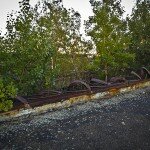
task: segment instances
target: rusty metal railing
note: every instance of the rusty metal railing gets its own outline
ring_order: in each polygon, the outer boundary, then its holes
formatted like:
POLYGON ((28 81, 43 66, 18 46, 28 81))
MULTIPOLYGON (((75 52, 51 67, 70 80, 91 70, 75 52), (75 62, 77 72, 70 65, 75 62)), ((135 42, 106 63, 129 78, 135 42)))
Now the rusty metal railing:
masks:
POLYGON ((91 76, 90 72, 82 72, 80 75, 80 77, 75 76, 74 74, 68 75, 64 77, 60 77, 55 80, 56 84, 55 88, 54 89, 50 89, 44 90, 36 94, 29 97, 27 97, 17 96, 15 102, 16 100, 16 104, 18 100, 21 104, 16 106, 20 107, 18 108, 23 107, 30 108, 49 103, 52 103, 60 101, 77 95, 81 95, 85 93, 90 94, 93 92, 100 91, 102 90, 103 91, 110 88, 115 87, 119 87, 131 84, 142 81, 146 79, 150 79, 150 72, 147 68, 143 67, 142 67, 138 73, 134 71, 131 72, 131 79, 123 77, 113 77, 108 80, 108 82, 104 81, 100 79, 96 78, 93 77, 93 73, 91 76))

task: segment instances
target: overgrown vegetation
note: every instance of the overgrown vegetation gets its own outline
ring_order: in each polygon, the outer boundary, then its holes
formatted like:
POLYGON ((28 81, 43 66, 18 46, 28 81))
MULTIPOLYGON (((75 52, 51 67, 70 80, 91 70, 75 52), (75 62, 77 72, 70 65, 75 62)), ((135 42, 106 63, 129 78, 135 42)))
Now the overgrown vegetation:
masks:
POLYGON ((15 88, 14 84, 12 82, 8 84, 6 83, 2 77, 0 77, 0 110, 2 111, 6 111, 12 108, 13 106, 12 98, 14 98, 16 96, 17 92, 17 88, 15 88))
POLYGON ((55 84, 55 80, 59 77, 67 76, 70 73, 74 73, 80 79, 80 72, 91 70, 95 71, 99 69, 99 76, 103 77, 107 80, 110 76, 119 74, 121 70, 131 67, 149 66, 150 54, 150 5, 146 0, 142 1, 137 1, 132 13, 127 19, 123 19, 123 9, 120 0, 104 0, 103 2, 92 0, 90 1, 94 14, 95 15, 89 17, 85 24, 87 35, 91 37, 91 40, 87 40, 82 36, 80 31, 81 25, 81 17, 79 13, 72 9, 68 10, 62 6, 59 2, 49 3, 46 1, 38 2, 33 8, 30 4, 30 0, 23 0, 19 3, 20 7, 20 11, 16 13, 12 13, 8 15, 6 28, 7 30, 5 35, 0 37, 0 110, 6 111, 12 108, 13 104, 11 99, 17 95, 31 95, 34 93, 46 88, 53 88, 55 84), (91 56, 94 51, 94 54, 91 58, 91 56))

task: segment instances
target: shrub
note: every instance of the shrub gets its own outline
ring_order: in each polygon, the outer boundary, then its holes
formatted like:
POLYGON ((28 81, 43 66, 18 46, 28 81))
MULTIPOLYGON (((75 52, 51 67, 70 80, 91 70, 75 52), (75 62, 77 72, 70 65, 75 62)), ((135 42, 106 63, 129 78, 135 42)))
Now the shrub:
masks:
POLYGON ((3 78, 0 77, 0 111, 6 111, 10 110, 13 106, 13 102, 12 100, 17 94, 17 87, 16 89, 12 82, 8 83, 10 84, 5 83, 3 78))

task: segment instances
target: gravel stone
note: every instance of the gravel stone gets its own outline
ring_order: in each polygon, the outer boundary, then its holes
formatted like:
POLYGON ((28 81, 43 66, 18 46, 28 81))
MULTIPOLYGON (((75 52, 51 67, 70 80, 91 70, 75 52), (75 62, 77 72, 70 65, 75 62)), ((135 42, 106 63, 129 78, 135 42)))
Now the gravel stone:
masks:
POLYGON ((0 124, 0 149, 3 150, 56 150, 78 150, 82 149, 97 150, 101 149, 104 150, 135 150, 139 149, 144 150, 150 150, 150 87, 146 88, 140 89, 124 94, 120 94, 108 99, 95 100, 81 104, 75 105, 71 107, 48 112, 37 116, 31 116, 25 119, 21 118, 15 121, 4 122, 0 124))

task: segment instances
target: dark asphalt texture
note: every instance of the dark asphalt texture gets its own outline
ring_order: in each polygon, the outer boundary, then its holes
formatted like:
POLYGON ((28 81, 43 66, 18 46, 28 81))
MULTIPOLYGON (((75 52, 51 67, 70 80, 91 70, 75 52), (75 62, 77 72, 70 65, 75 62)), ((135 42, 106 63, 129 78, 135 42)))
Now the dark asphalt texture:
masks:
POLYGON ((97 100, 89 102, 53 112, 49 112, 45 114, 37 116, 33 116, 27 119, 20 119, 17 121, 7 122, 0 125, 0 150, 66 150, 121 150, 150 150, 150 87, 148 87, 143 89, 137 90, 126 94, 122 94, 111 99, 97 100))

